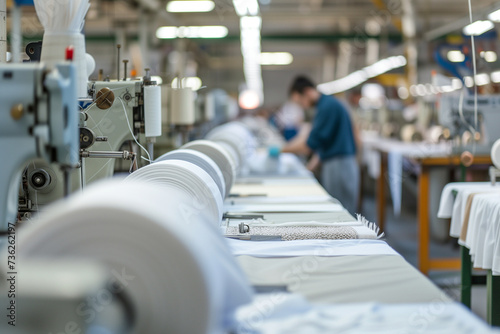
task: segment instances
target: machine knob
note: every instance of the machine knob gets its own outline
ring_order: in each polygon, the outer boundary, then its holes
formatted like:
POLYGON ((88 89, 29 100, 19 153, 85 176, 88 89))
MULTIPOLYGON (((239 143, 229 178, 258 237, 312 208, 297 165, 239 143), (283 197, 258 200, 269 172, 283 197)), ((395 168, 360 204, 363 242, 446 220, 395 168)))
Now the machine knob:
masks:
POLYGON ((51 178, 49 173, 43 169, 37 169, 30 173, 30 175, 29 182, 32 187, 37 190, 42 190, 47 187, 51 184, 51 178))
POLYGON ((17 120, 21 119, 24 113, 24 108, 22 104, 17 104, 11 108, 11 116, 14 120, 18 121, 17 120))
POLYGON ((115 98, 113 91, 112 90, 106 87, 98 91, 96 98, 96 105, 99 109, 104 110, 108 109, 113 105, 115 98))
POLYGON ((90 147, 95 143, 96 139, 96 137, 93 131, 88 128, 82 127, 80 129, 80 149, 86 149, 90 147))

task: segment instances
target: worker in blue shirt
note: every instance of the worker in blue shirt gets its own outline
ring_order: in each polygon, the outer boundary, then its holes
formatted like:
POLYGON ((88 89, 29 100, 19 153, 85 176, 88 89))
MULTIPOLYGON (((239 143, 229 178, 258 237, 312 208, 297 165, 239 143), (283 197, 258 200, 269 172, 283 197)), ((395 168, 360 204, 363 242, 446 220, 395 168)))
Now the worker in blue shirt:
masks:
POLYGON ((360 172, 356 157, 356 146, 355 131, 348 111, 344 105, 334 97, 321 94, 311 80, 302 76, 295 79, 290 89, 290 99, 305 109, 316 107, 316 113, 310 134, 306 142, 302 141, 295 141, 285 146, 281 152, 301 154, 310 154, 312 150, 319 155, 322 164, 321 183, 330 195, 339 200, 346 209, 352 214, 356 212, 359 193, 360 172))

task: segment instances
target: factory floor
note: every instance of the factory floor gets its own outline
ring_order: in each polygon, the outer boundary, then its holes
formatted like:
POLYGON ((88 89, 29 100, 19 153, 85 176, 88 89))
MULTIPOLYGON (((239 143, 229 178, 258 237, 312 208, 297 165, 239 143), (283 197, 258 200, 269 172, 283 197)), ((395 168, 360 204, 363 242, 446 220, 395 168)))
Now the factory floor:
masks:
MULTIPOLYGON (((392 211, 393 209, 390 200, 387 201, 385 228, 386 234, 385 241, 405 258, 413 266, 417 267, 417 221, 416 208, 413 200, 403 201, 402 210, 400 217, 395 217, 392 211)), ((429 273, 429 278, 452 298, 457 301, 460 301, 460 275, 459 271, 434 271, 429 273)), ((483 319, 486 319, 487 296, 486 291, 486 286, 474 286, 472 292, 472 311, 483 319)), ((460 251, 455 239, 452 239, 446 242, 431 241, 431 253, 440 257, 459 257, 460 251)), ((375 196, 369 192, 364 195, 362 203, 362 214, 371 221, 376 221, 376 203, 375 196)))

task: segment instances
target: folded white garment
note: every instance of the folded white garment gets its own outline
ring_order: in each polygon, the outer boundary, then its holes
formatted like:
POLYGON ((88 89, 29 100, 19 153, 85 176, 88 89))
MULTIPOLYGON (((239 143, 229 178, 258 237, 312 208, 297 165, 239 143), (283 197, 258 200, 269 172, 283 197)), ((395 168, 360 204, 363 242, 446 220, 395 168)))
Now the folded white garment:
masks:
MULTIPOLYGON (((459 192, 464 189, 476 189, 479 191, 493 187, 490 182, 453 182, 447 184, 443 189, 441 196, 439 208, 437 216, 444 219, 452 217, 454 203, 455 201, 455 196, 453 193, 453 191, 459 192)), ((496 187, 500 188, 500 184, 497 184, 496 187)))
POLYGON ((131 304, 134 315, 131 333, 137 334, 152 333, 191 333, 195 334, 218 333, 233 329, 233 312, 238 306, 250 302, 252 294, 248 281, 229 250, 217 227, 206 222, 206 215, 196 209, 189 194, 174 188, 167 188, 145 182, 109 180, 86 188, 84 192, 54 205, 44 213, 36 223, 25 227, 20 231, 18 241, 18 270, 21 274, 23 259, 88 259, 104 265, 113 279, 109 286, 122 291, 131 304))
POLYGON ((283 242, 284 241, 262 241, 258 242, 241 240, 227 239, 232 252, 236 256, 245 255, 265 258, 309 256, 324 256, 328 257, 335 256, 349 256, 392 255, 399 255, 396 251, 389 246, 386 242, 378 240, 355 239, 349 240, 299 240, 283 242))
POLYGON ((500 193, 488 193, 486 194, 479 194, 475 195, 472 202, 468 224, 466 238, 464 244, 469 249, 473 261, 474 267, 485 269, 491 269, 494 275, 500 275, 500 193))
POLYGON ((239 322, 237 333, 260 334, 281 334, 296 333, 319 334, 329 333, 362 334, 370 333, 389 334, 412 333, 447 334, 477 334, 500 333, 491 328, 462 305, 440 301, 426 304, 382 304, 374 303, 323 305, 312 305, 299 296, 293 294, 276 293, 256 296, 252 304, 241 307, 236 314, 239 322))

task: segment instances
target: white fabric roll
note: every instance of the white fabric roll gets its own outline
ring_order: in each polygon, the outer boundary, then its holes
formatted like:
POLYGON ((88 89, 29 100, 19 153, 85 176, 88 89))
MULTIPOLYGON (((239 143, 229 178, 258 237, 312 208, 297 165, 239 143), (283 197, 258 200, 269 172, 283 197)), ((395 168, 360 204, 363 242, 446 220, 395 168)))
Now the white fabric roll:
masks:
POLYGON ((162 116, 161 103, 162 105, 161 96, 161 86, 144 86, 144 104, 145 126, 145 133, 146 137, 156 137, 161 136, 162 132, 162 116))
MULTIPOLYGON (((174 188, 184 192, 190 195, 190 204, 194 209, 191 215, 195 214, 205 216, 209 222, 215 226, 219 226, 222 219, 223 211, 223 200, 219 190, 214 180, 201 168, 190 162, 178 160, 170 160, 154 163, 141 168, 127 177, 126 180, 138 180, 150 182, 169 188, 174 188)), ((167 202, 171 199, 166 196, 162 196, 167 202)))
POLYGON ((22 272, 23 259, 90 259, 105 265, 111 277, 109 288, 124 292, 132 307, 134 314, 131 333, 137 334, 150 333, 219 333, 233 326, 232 315, 235 308, 252 300, 250 286, 215 226, 206 223, 202 216, 193 217, 186 209, 193 205, 189 195, 174 188, 169 189, 145 182, 109 180, 89 187, 82 193, 54 205, 42 215, 37 223, 26 227, 19 233, 18 246, 19 271, 22 272))
POLYGON ((207 155, 218 165, 221 170, 224 177, 226 188, 226 196, 228 196, 233 185, 235 181, 236 173, 236 167, 230 155, 227 150, 217 143, 206 140, 198 140, 186 144, 180 148, 186 149, 190 149, 198 151, 207 155))
POLYGON ((221 194, 222 198, 225 198, 225 183, 223 175, 221 170, 213 160, 205 154, 194 150, 188 149, 179 149, 167 153, 156 159, 156 162, 162 161, 173 160, 180 160, 189 162, 194 164, 201 168, 210 175, 217 185, 221 194))
POLYGON ((251 131, 243 124, 239 122, 230 122, 212 129, 206 136, 205 138, 216 142, 223 142, 233 147, 239 156, 240 166, 245 166, 255 151, 256 147, 256 141, 251 131))

